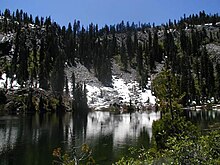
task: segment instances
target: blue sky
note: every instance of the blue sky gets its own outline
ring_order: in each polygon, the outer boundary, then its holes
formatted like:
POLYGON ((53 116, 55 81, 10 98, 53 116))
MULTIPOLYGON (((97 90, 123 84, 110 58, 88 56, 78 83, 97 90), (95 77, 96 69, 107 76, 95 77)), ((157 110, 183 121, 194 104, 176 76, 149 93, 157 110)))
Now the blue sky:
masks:
POLYGON ((220 13, 220 0, 1 0, 0 5, 0 9, 2 12, 7 8, 12 11, 16 11, 16 9, 22 9, 29 14, 41 16, 49 16, 60 25, 66 25, 70 22, 72 23, 75 19, 80 20, 82 24, 86 26, 92 22, 99 25, 100 27, 106 25, 104 24, 110 25, 120 23, 122 20, 132 22, 138 23, 139 21, 142 23, 151 23, 155 22, 157 24, 166 23, 170 19, 179 19, 184 13, 187 15, 195 13, 199 13, 199 11, 205 10, 206 13, 220 13))

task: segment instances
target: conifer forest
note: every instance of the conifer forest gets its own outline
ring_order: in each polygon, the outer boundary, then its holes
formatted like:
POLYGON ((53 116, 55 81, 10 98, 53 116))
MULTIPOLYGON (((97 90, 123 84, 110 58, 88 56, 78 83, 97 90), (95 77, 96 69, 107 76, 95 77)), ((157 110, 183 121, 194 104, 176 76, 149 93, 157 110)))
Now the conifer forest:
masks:
MULTIPOLYGON (((50 163, 67 165, 76 164, 113 164, 117 165, 130 164, 138 165, 145 164, 220 164, 220 146, 220 113, 217 113, 220 109, 220 16, 216 14, 208 14, 203 11, 186 16, 185 14, 178 20, 169 20, 163 24, 159 25, 148 23, 121 22, 113 25, 106 25, 101 27, 97 24, 82 25, 80 20, 74 20, 66 26, 61 26, 50 17, 44 17, 34 16, 22 10, 11 11, 7 9, 0 13, 0 112, 0 124, 6 114, 58 114, 62 116, 69 113, 73 116, 73 128, 66 126, 62 131, 68 130, 72 138, 78 135, 74 129, 81 127, 84 131, 82 138, 89 132, 89 128, 85 131, 90 120, 87 115, 100 112, 112 114, 130 114, 130 121, 133 115, 139 112, 149 114, 154 111, 158 115, 151 125, 151 135, 148 146, 137 148, 131 147, 125 151, 130 154, 120 155, 118 159, 112 158, 106 163, 100 159, 100 155, 93 153, 98 147, 93 144, 80 143, 82 157, 78 157, 74 147, 74 152, 64 154, 65 147, 52 150, 48 154, 50 163), (213 114, 215 121, 208 123, 198 124, 190 114, 197 111, 201 109, 201 116, 205 114, 213 114), (122 87, 116 85, 125 81, 127 85, 132 87, 122 87)), ((0 145, 0 165, 11 163, 4 155, 4 145, 0 145)), ((36 162, 44 165, 43 160, 39 158, 36 162)), ((3 136, 0 126, 0 142, 3 136)), ((68 120, 60 117, 59 121, 68 120)), ((56 120, 50 116, 48 120, 56 120)), ((34 164, 34 162, 28 161, 26 163, 34 164)), ((102 121, 101 126, 106 124, 102 121)))

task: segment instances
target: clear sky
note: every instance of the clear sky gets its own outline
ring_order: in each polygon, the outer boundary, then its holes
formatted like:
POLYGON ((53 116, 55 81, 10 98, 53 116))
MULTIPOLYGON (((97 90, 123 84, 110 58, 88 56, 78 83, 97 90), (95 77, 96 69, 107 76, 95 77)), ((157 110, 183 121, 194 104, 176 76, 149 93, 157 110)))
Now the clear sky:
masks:
POLYGON ((138 23, 139 21, 142 23, 153 23, 159 24, 168 22, 169 19, 178 19, 183 16, 184 12, 186 15, 193 14, 197 14, 204 9, 206 13, 220 13, 220 0, 1 0, 0 5, 0 10, 3 12, 6 8, 12 11, 16 11, 16 9, 21 9, 29 14, 31 14, 34 16, 51 16, 52 20, 56 21, 59 25, 68 25, 69 22, 73 23, 74 19, 79 20, 82 24, 86 26, 92 22, 99 25, 101 27, 106 24, 109 25, 120 23, 122 20, 132 22, 138 23))

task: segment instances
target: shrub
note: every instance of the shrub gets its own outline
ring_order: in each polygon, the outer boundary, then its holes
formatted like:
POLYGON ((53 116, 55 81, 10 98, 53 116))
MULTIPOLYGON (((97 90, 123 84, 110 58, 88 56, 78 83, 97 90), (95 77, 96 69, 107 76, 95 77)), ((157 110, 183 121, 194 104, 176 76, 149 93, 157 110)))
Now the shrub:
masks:
POLYGON ((190 121, 187 121, 184 117, 180 117, 172 119, 171 118, 170 114, 166 114, 162 119, 155 121, 154 122, 152 127, 153 133, 153 140, 155 140, 156 146, 158 150, 161 149, 165 149, 167 140, 171 137, 183 137, 181 136, 197 137, 199 132, 197 127, 193 125, 190 121))

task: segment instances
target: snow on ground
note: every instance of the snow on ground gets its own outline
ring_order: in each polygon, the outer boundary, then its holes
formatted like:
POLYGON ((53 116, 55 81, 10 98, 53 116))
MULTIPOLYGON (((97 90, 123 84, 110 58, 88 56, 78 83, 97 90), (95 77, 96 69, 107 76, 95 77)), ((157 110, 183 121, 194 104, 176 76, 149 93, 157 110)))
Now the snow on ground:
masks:
MULTIPOLYGON (((147 84, 148 89, 140 89, 139 84, 135 79, 131 78, 130 77, 125 80, 125 78, 121 75, 123 74, 116 74, 112 76, 112 87, 108 87, 104 86, 98 81, 96 77, 85 68, 81 65, 82 66, 77 66, 79 70, 84 72, 79 72, 75 73, 78 78, 76 79, 76 83, 80 81, 86 83, 87 97, 89 107, 95 109, 95 110, 99 110, 103 108, 107 108, 111 105, 115 104, 122 105, 124 104, 129 105, 131 100, 132 105, 134 105, 137 107, 146 106, 155 104, 155 96, 153 96, 150 89, 151 84, 150 80, 148 86, 147 84), (79 80, 79 77, 83 77, 83 79, 79 80)), ((4 73, 1 78, 0 81, 0 88, 5 88, 3 87, 7 86, 7 89, 11 88, 11 79, 6 77, 6 74, 4 73)), ((17 90, 20 86, 15 79, 12 84, 12 88, 17 90)), ((72 91, 72 85, 70 81, 69 80, 68 86, 69 84, 69 90, 72 91)), ((71 93, 70 91, 70 96, 73 97, 71 93)))
POLYGON ((6 74, 4 73, 1 78, 0 81, 0 88, 4 88, 6 85, 7 83, 7 87, 5 88, 9 89, 10 87, 14 88, 12 89, 18 89, 20 86, 15 79, 13 82, 12 85, 11 87, 11 83, 11 79, 6 77, 6 74), (6 80, 7 78, 7 82, 6 80))
POLYGON ((141 90, 139 87, 139 83, 136 81, 132 81, 132 80, 128 83, 127 83, 121 78, 116 77, 118 76, 113 76, 112 80, 113 82, 113 87, 103 87, 105 86, 98 87, 87 84, 86 86, 88 103, 89 107, 96 109, 107 108, 108 108, 110 104, 115 104, 113 103, 121 104, 125 104, 129 105, 131 99, 132 104, 134 104, 137 106, 146 106, 150 104, 155 104, 155 96, 153 96, 150 89, 145 89, 141 90))
POLYGON ((131 103, 137 107, 153 105, 155 104, 155 96, 153 96, 150 89, 151 85, 151 81, 149 80, 148 84, 146 89, 141 89, 139 84, 136 79, 136 71, 131 69, 129 73, 121 71, 119 67, 114 62, 112 72, 113 72, 112 81, 112 87, 107 87, 101 84, 101 82, 94 76, 94 72, 91 68, 89 71, 86 67, 79 63, 77 63, 76 66, 66 68, 65 71, 69 81, 68 85, 70 91, 72 90, 71 81, 71 76, 74 71, 76 83, 80 82, 81 83, 86 83, 88 106, 93 109, 98 110, 103 108, 107 108, 111 105, 115 104, 122 105, 124 104, 129 105, 131 99, 131 103))

